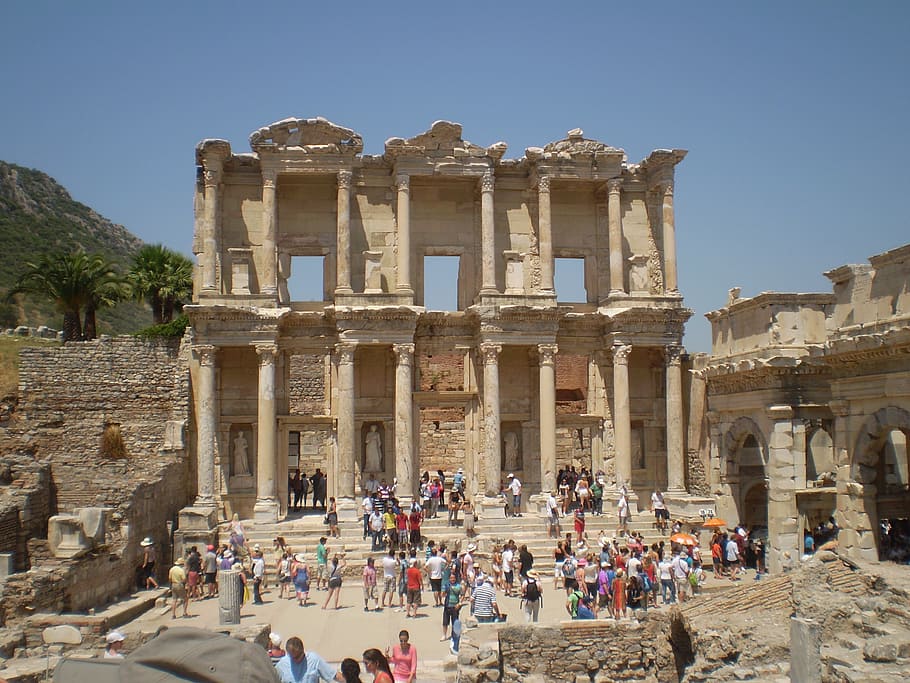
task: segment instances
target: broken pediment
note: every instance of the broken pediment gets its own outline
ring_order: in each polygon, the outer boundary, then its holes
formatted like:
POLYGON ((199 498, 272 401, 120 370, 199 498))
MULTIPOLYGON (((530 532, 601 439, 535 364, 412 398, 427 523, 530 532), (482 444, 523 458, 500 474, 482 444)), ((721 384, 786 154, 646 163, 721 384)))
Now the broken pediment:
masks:
POLYGON ((363 148, 363 138, 353 130, 339 126, 322 117, 305 119, 287 118, 254 131, 250 136, 250 146, 255 152, 298 149, 311 154, 325 153, 330 154, 359 154, 363 148))
POLYGON ((414 137, 406 139, 398 137, 389 138, 385 143, 385 157, 394 158, 408 156, 451 157, 488 157, 496 161, 501 159, 507 148, 506 142, 498 142, 486 149, 463 139, 461 124, 441 120, 433 123, 429 130, 414 137))
POLYGON ((582 129, 576 128, 568 132, 566 138, 547 144, 544 148, 534 147, 528 148, 525 154, 528 159, 534 161, 547 158, 572 158, 580 156, 604 155, 611 156, 619 156, 622 161, 626 161, 626 154, 622 149, 612 147, 600 141, 585 138, 582 129))

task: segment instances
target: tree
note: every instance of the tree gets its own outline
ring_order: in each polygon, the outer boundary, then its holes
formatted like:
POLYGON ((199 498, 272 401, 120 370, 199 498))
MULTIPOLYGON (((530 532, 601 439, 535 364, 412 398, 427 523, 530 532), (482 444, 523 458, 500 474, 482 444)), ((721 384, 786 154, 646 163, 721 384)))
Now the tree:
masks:
POLYGON ((99 254, 89 255, 80 249, 74 252, 43 255, 38 261, 25 263, 26 269, 8 295, 29 294, 51 300, 63 315, 63 341, 69 341, 96 338, 95 313, 99 308, 113 304, 123 296, 123 279, 105 257, 99 254), (84 328, 81 315, 85 309, 85 324, 84 328))
POLYGON ((193 282, 193 263, 187 257, 160 244, 143 246, 136 255, 128 279, 134 298, 139 301, 146 301, 152 309, 153 317, 156 324, 171 322, 175 312, 182 309, 183 304, 191 299, 193 282))

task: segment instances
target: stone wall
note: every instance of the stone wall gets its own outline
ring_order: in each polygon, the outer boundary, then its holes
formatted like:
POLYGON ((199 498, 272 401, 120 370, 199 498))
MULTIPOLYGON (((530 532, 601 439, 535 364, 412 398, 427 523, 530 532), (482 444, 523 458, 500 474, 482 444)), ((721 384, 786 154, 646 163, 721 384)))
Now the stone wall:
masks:
POLYGON ((556 464, 558 470, 574 465, 578 471, 582 467, 591 468, 591 436, 589 427, 563 426, 557 426, 556 433, 556 464))
POLYGON ((10 474, 9 483, 3 483, 6 477, 0 477, 0 552, 14 552, 14 569, 21 572, 29 567, 29 559, 27 549, 27 541, 31 538, 44 538, 47 533, 47 519, 53 513, 50 492, 50 468, 48 463, 36 462, 27 455, 8 455, 0 459, 0 470, 6 471, 7 466, 10 474))
POLYGON ((178 341, 146 341, 133 337, 103 338, 95 341, 73 343, 51 348, 23 348, 20 354, 20 393, 17 424, 11 429, 37 458, 50 458, 58 508, 65 512, 81 506, 115 506, 119 504, 122 483, 155 480, 158 454, 164 446, 165 424, 169 421, 187 423, 189 391, 187 363, 178 341), (113 425, 120 434, 124 457, 103 457, 101 445, 105 430, 113 425))
POLYGON ((325 365, 324 358, 321 354, 289 355, 289 369, 288 392, 289 413, 297 415, 318 415, 324 413, 325 389, 325 365))
POLYGON ((419 391, 460 391, 464 389, 464 353, 437 353, 430 355, 423 355, 416 357, 420 380, 419 391))
POLYGON ((453 472, 459 463, 463 463, 465 458, 466 438, 464 409, 460 407, 425 407, 420 409, 419 422, 417 426, 418 434, 419 472, 427 471, 434 473, 438 470, 453 472))

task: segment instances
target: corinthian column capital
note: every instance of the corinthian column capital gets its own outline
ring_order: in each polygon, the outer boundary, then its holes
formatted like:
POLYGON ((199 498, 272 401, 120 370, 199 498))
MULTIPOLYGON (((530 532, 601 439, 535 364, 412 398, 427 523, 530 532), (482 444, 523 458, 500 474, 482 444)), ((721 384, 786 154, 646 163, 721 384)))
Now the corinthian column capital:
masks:
POLYGON ((276 187, 277 178, 278 174, 277 170, 273 169, 264 169, 262 172, 263 187, 273 189, 276 187))
POLYGON ((266 343, 262 344, 254 344, 260 366, 270 365, 274 363, 276 359, 278 351, 277 345, 273 343, 266 343))
POLYGON ((192 347, 192 351, 201 366, 214 366, 218 348, 213 345, 196 345, 192 347))
POLYGON ((629 356, 632 350, 632 346, 628 344, 615 344, 613 347, 613 359, 614 365, 628 365, 629 356))
POLYGON ((664 357, 667 366, 678 366, 681 362, 681 357, 683 353, 683 347, 678 345, 669 345, 664 348, 664 357))
POLYGON ((211 188, 217 187, 221 180, 222 173, 220 169, 210 168, 206 168, 204 171, 204 187, 211 188))
POLYGON ((537 185, 538 193, 549 193, 551 188, 551 180, 550 176, 546 175, 541 175, 538 179, 537 185))
POLYGON ((494 365, 498 364, 498 356, 502 349, 501 344, 489 343, 481 343, 480 349, 482 360, 485 365, 494 365))
POLYGON ((349 365, 354 363, 354 355, 356 348, 356 344, 348 342, 342 342, 335 345, 335 350, 337 361, 339 365, 349 365))
POLYGON ((405 343, 401 344, 393 344, 393 350, 395 354, 396 364, 400 366, 408 366, 412 365, 415 346, 413 343, 405 343))
POLYGON ((495 179, 494 175, 492 171, 486 171, 481 177, 480 183, 481 191, 484 192, 490 192, 494 191, 495 183, 495 179))
POLYGON ((551 366, 555 365, 555 358, 558 351, 558 344, 538 344, 539 364, 541 366, 551 366))
POLYGON ((400 173, 396 175, 396 187, 399 192, 409 192, 410 188, 410 177, 408 174, 400 173))
POLYGON ((353 175, 351 171, 343 170, 337 173, 337 178, 338 188, 344 190, 349 190, 352 185, 352 179, 353 175))
POLYGON ((621 178, 614 178, 607 181, 607 189, 609 194, 620 194, 623 186, 623 182, 621 178))

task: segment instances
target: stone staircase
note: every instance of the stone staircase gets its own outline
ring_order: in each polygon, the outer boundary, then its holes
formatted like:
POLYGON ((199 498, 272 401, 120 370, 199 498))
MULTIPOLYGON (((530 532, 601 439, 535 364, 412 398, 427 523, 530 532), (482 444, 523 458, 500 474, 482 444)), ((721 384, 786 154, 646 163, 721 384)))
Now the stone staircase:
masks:
MULTIPOLYGON (((477 556, 482 560, 488 559, 495 545, 512 538, 520 546, 525 543, 541 568, 548 573, 552 571, 552 558, 557 538, 547 538, 546 518, 526 511, 522 517, 479 519, 475 524, 474 534, 470 539, 464 530, 461 518, 457 527, 448 526, 446 516, 441 514, 435 519, 427 519, 421 526, 424 541, 433 539, 437 545, 444 543, 449 549, 466 547, 470 541, 478 545, 477 556)), ((328 536, 328 527, 322 524, 324 514, 309 511, 303 514, 293 512, 291 518, 277 523, 267 524, 243 521, 250 546, 259 545, 266 554, 267 563, 274 565, 273 540, 280 535, 294 552, 304 552, 311 562, 315 562, 315 549, 321 536, 328 536)), ((344 557, 350 574, 358 574, 368 556, 379 557, 384 552, 371 550, 371 540, 362 538, 362 520, 339 520, 340 538, 328 538, 327 544, 331 554, 339 553, 344 557)), ((612 536, 617 528, 615 515, 594 516, 589 514, 586 518, 586 531, 591 549, 600 552, 595 542, 602 529, 612 536)), ((648 528, 639 528, 647 544, 664 540, 669 546, 668 535, 661 536, 651 525, 648 516, 648 528)), ((572 515, 561 518, 562 537, 571 530, 575 541, 572 515)), ((274 573, 274 566, 267 566, 267 572, 274 573)))

